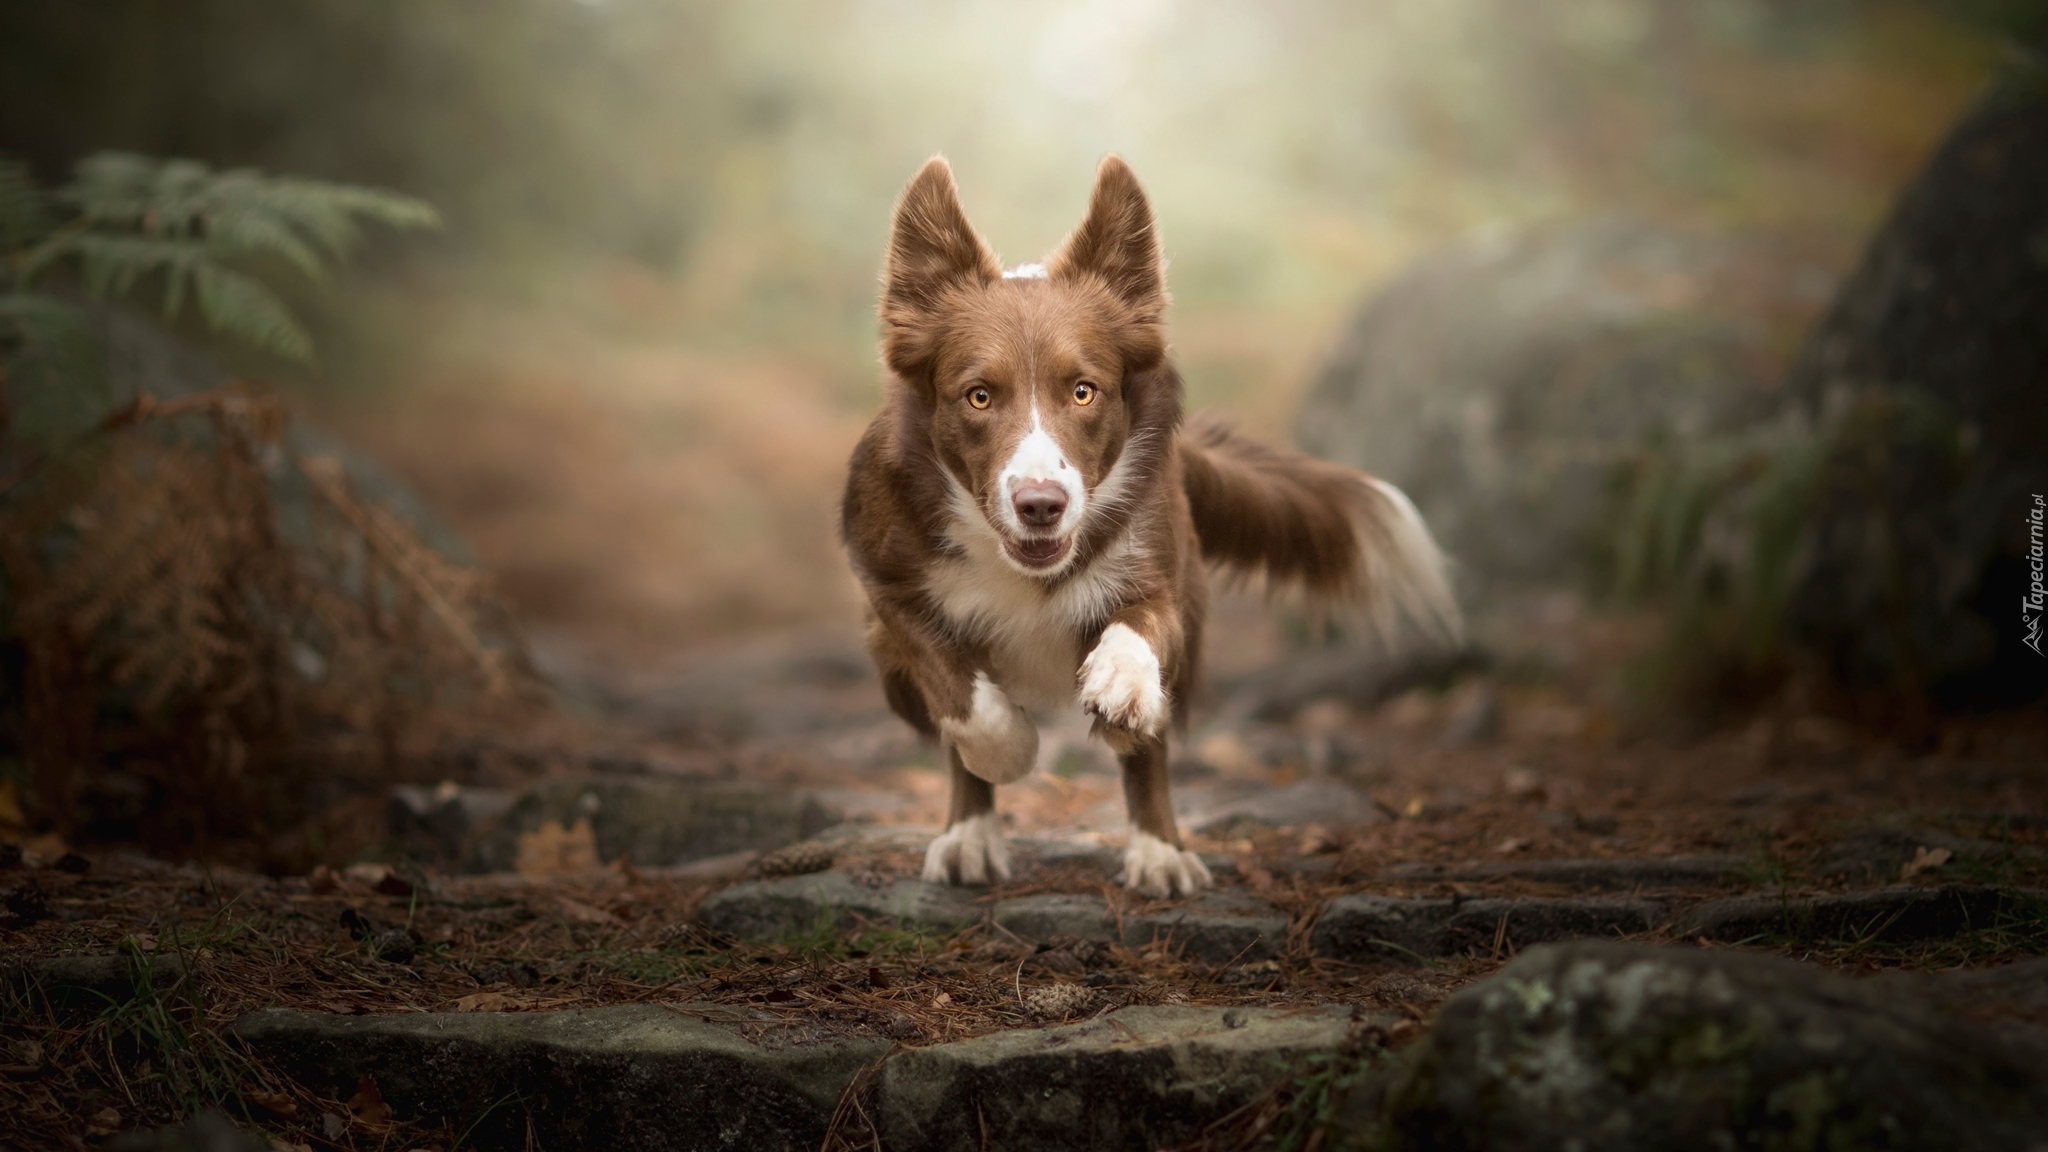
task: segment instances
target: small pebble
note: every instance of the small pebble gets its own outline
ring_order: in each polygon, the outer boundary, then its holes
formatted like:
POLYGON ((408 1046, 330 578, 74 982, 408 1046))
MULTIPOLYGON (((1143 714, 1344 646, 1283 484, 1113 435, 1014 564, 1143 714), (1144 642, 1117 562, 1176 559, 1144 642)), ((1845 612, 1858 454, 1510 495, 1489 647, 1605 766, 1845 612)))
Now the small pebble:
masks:
POLYGON ((406 964, 411 962, 416 954, 416 945, 409 933, 400 929, 391 929, 378 934, 373 943, 373 949, 378 958, 394 964, 406 964))
POLYGON ((1060 982, 1033 989, 1025 994, 1024 1007, 1031 1016, 1041 1019, 1060 1019, 1085 1011, 1095 1002, 1095 992, 1079 984, 1060 982))
POLYGON ((782 877, 808 874, 828 870, 833 865, 834 855, 832 849, 827 845, 811 841, 801 841, 767 853, 759 860, 758 869, 763 877, 782 877))

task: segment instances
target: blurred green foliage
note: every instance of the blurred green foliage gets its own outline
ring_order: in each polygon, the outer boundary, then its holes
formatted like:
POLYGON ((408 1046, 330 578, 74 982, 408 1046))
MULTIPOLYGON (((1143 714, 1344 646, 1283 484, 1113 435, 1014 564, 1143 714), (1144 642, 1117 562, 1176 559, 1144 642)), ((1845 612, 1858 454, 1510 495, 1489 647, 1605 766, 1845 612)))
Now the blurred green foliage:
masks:
POLYGON ((389 191, 292 177, 271 177, 246 168, 217 173, 200 163, 110 152, 90 155, 63 189, 46 192, 20 163, 0 159, 0 366, 7 384, 5 432, 9 438, 46 448, 97 420, 108 400, 88 312, 62 290, 71 287, 100 300, 131 299, 145 286, 159 291, 164 318, 175 319, 190 297, 207 327, 265 353, 310 365, 314 356, 311 336, 265 277, 266 265, 288 267, 306 279, 321 280, 361 242, 363 219, 396 228, 434 227, 439 217, 427 203, 389 191))

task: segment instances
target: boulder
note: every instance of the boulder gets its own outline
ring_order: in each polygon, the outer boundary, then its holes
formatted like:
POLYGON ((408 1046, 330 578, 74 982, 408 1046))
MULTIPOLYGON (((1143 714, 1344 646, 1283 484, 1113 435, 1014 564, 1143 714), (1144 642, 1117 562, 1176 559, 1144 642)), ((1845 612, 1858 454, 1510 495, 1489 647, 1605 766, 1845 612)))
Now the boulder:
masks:
POLYGON ((1519 231, 1489 230, 1453 244, 1398 275, 1364 304, 1317 376, 1296 428, 1299 444, 1313 453, 1368 470, 1404 488, 1477 593, 1580 586, 1598 570, 1614 468, 1653 438, 1691 437, 1748 426, 1779 405, 1768 366, 1777 347, 1792 342, 1786 328, 1819 308, 1827 278, 1762 246, 1672 231, 1631 219, 1599 218, 1519 231))
POLYGON ((1829 469, 1816 489, 1800 545, 1805 559, 1786 611, 1796 637, 1823 651, 1839 679, 1858 684, 1929 691, 1956 704, 2009 705, 2033 699, 2048 687, 2048 667, 2038 644, 2044 616, 2035 499, 2048 492, 2048 278, 2048 70, 2036 59, 2016 59, 1968 111, 1903 194, 1802 350, 1787 379, 1787 390, 1810 419, 1836 429, 1829 469))
POLYGON ((1779 957, 1686 947, 1583 942, 1531 949, 1490 979, 1451 996, 1389 1090, 1378 1125, 1359 1125, 1332 1144, 1397 1149, 1592 1152, 1717 1150, 1735 1148, 2035 1149, 2048 1111, 2048 1044, 2039 1036, 1996 1030, 1943 1013, 1917 998, 1779 957))

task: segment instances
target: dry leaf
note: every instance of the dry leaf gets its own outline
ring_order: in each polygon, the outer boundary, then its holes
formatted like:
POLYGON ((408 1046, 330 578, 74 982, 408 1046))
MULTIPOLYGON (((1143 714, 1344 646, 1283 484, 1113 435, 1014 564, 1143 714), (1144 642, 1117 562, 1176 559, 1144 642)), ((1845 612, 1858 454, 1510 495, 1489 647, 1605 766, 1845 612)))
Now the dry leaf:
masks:
POLYGON ((322 864, 315 867, 308 877, 309 891, 317 895, 331 894, 340 888, 340 877, 331 866, 322 864))
POLYGON ((1924 846, 1916 848, 1913 858, 1902 865, 1900 880, 1909 879, 1925 871, 1940 867, 1952 860, 1953 852, 1946 848, 1929 848, 1924 846))
POLYGON ((932 1008, 944 1008, 952 1003, 952 999, 949 993, 945 992, 940 992, 932 1001, 932 1008))
POLYGON ((293 1119, 297 1117, 298 1111, 295 1103, 285 1094, 258 1089, 243 1093, 244 1099, 283 1119, 293 1119))
POLYGON ((1493 850, 1500 854, 1510 854, 1521 851, 1529 846, 1530 841, 1524 838, 1512 837, 1497 844, 1493 850))
POLYGON ((487 991, 463 996, 453 1002, 455 1012, 496 1012, 512 1010, 517 1007, 517 1002, 504 993, 487 991))
POLYGON ((596 871, 603 867, 596 848, 594 835, 589 818, 580 818, 567 829, 557 820, 545 820, 535 831, 518 836, 515 870, 524 875, 545 875, 596 871))
POLYGON ((382 1131, 391 1125, 393 1118, 393 1110, 384 1100, 372 1075, 365 1073, 360 1079, 355 1093, 346 1103, 354 1120, 359 1124, 374 1131, 382 1131))
POLYGON ((110 1106, 101 1109, 87 1117, 87 1127, 86 1132, 89 1137, 103 1136, 112 1134, 120 1129, 122 1118, 118 1110, 110 1106))
POLYGON ((347 880, 374 889, 391 874, 390 866, 379 863, 358 863, 347 867, 342 874, 347 880))

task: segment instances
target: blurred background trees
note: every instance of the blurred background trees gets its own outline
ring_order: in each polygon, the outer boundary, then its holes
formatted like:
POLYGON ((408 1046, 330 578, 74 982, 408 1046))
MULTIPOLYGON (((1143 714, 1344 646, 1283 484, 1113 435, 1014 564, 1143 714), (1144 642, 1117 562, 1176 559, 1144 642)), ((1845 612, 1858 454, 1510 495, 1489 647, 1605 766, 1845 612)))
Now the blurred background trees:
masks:
MULTIPOLYGON (((219 335, 187 308, 160 343, 96 312, 114 374, 205 391, 235 373, 278 383, 308 436, 327 430, 368 453, 354 479, 449 555, 487 570, 539 656, 565 683, 659 667, 680 649, 850 623, 858 607, 830 527, 844 456, 878 397, 871 314, 877 257, 900 182, 932 151, 954 159, 971 215, 1012 262, 1044 252, 1078 216, 1097 156, 1125 153, 1156 198, 1171 261, 1175 335, 1192 402, 1406 482, 1460 556, 1474 606, 1512 624, 1496 643, 1507 666, 1543 676, 1572 660, 1536 626, 1597 611, 1678 623, 1679 651, 1721 653, 1667 673, 1624 662, 1616 698, 1656 680, 1661 699, 1762 701, 1798 682, 2011 702, 2039 689, 1989 668, 1981 565, 1833 598, 1797 572, 1868 570, 1839 518, 1817 529, 1821 496, 1867 509, 1832 445, 1860 412, 1865 463, 1909 503, 1923 473, 1891 469, 1888 443, 1955 480, 1941 507, 1977 507, 1972 548, 2005 547, 1986 464, 1954 453, 1994 442, 2007 459, 2048 437, 1900 367, 1940 402, 1834 406, 1810 334, 1899 194, 1996 74, 2022 90, 2048 20, 2025 0, 1800 0, 971 1, 449 0, 108 0, 0 8, 0 147, 22 187, 62 185, 83 158, 109 150, 393 190, 437 207, 446 227, 425 237, 371 230, 354 264, 326 285, 287 275, 264 280, 320 353, 318 369, 219 335), (1943 609, 1912 627, 1954 645, 1858 646, 1868 614, 1828 612, 1934 581, 1943 609)), ((2031 300, 2025 263, 2009 268, 2000 299, 2031 300)), ((1908 551, 1939 555, 1949 537, 1921 532, 1908 551)), ((1281 628, 1237 658, 1269 656, 1281 628)))

